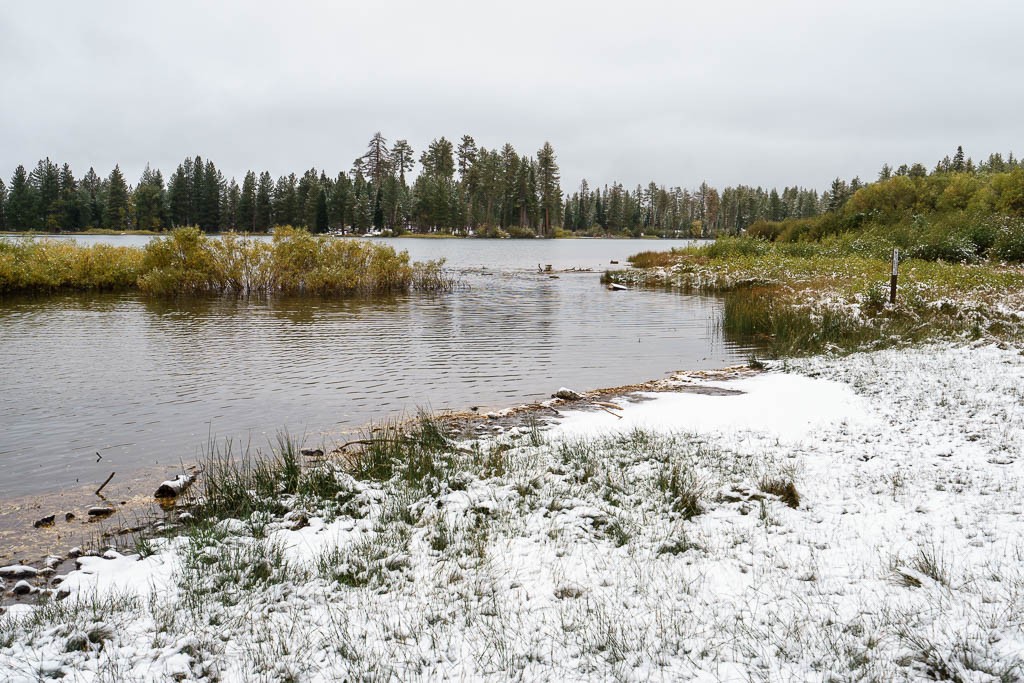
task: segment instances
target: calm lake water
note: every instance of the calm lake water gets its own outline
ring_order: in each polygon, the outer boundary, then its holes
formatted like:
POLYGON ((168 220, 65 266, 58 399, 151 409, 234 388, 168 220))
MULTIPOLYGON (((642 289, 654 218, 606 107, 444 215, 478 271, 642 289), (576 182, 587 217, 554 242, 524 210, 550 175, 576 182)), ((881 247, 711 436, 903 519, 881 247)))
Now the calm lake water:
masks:
MULTIPOLYGON (((561 386, 587 390, 661 377, 672 370, 719 367, 744 361, 750 351, 723 339, 718 328, 721 305, 718 299, 656 291, 608 292, 598 281, 609 262, 646 249, 666 249, 684 242, 605 240, 516 241, 384 239, 416 260, 443 258, 464 285, 455 293, 352 300, 219 298, 199 301, 156 301, 132 295, 69 295, 0 298, 0 498, 51 491, 103 479, 110 473, 195 460, 211 437, 265 447, 283 427, 312 446, 329 445, 369 421, 429 409, 497 408, 544 399, 561 386), (537 270, 548 263, 555 269, 594 269, 551 278, 537 270)), ((80 237, 81 242, 145 244, 146 236, 80 237)))

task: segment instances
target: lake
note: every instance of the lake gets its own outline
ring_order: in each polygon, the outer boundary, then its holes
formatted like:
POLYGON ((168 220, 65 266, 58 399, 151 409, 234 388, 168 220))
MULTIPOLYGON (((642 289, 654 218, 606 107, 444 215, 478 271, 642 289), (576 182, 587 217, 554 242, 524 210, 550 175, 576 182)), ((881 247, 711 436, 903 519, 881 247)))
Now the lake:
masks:
MULTIPOLYGON (((331 445, 370 421, 429 410, 493 409, 542 400, 562 386, 585 390, 658 378, 673 370, 720 367, 745 361, 750 350, 722 338, 719 329, 720 299, 659 291, 608 292, 599 282, 601 272, 638 251, 684 245, 670 240, 438 240, 408 239, 377 240, 408 251, 414 260, 447 258, 447 267, 463 283, 454 293, 362 299, 234 298, 164 301, 133 295, 85 294, 0 298, 0 499, 47 492, 103 479, 111 473, 195 461, 212 437, 265 447, 284 428, 310 446, 331 445), (579 269, 553 278, 537 269, 548 264, 556 271, 579 269)), ((140 236, 88 236, 78 241, 141 245, 150 238, 140 236)))

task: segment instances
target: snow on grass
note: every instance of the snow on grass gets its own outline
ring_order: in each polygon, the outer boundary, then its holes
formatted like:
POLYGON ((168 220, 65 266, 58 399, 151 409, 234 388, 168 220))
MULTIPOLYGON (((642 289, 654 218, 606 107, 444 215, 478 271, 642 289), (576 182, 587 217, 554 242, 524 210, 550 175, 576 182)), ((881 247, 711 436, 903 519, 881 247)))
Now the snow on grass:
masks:
POLYGON ((88 559, 60 585, 69 597, 0 616, 0 677, 16 681, 63 675, 66 680, 336 680, 357 678, 626 680, 1018 680, 1024 677, 1024 357, 1012 349, 934 346, 786 362, 761 375, 728 381, 689 379, 684 389, 716 390, 639 394, 620 402, 622 419, 606 411, 573 411, 547 430, 528 425, 478 442, 451 444, 418 479, 401 470, 386 482, 347 480, 335 501, 288 499, 292 513, 199 525, 181 537, 153 540, 146 558, 109 553, 88 559))

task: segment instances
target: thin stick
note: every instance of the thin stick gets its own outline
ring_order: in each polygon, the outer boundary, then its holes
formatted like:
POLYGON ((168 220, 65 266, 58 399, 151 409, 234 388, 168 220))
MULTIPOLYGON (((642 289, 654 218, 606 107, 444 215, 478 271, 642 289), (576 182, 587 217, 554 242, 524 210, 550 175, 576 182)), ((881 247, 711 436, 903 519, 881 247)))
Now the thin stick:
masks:
POLYGON ((335 448, 333 452, 336 453, 344 450, 353 445, 370 445, 386 440, 384 439, 361 439, 349 441, 335 448))
POLYGON ((600 404, 595 403, 594 405, 598 408, 618 418, 622 420, 623 416, 616 413, 600 404))
POLYGON ((95 491, 95 495, 99 496, 104 487, 108 484, 115 475, 115 472, 112 472, 107 478, 101 486, 95 491))

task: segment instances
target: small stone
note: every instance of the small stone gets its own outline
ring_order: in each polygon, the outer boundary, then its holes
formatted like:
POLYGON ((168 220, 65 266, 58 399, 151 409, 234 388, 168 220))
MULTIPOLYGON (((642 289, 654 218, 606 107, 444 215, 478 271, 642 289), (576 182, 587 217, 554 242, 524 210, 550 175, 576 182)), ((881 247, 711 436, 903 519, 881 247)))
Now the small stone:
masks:
POLYGON ((76 518, 75 514, 71 512, 68 512, 64 514, 65 521, 69 522, 76 518))
POLYGON ((74 547, 69 550, 67 554, 68 558, 78 558, 83 554, 83 550, 79 547, 74 547))
POLYGON ((567 583, 556 588, 554 592, 555 597, 559 599, 575 599, 583 596, 586 592, 586 588, 574 583, 567 583))
POLYGON ((12 590, 12 594, 20 596, 23 595, 27 595, 33 591, 32 585, 28 582, 24 580, 21 580, 17 582, 12 590))
POLYGON ((87 512, 88 515, 95 518, 101 518, 110 516, 115 512, 114 508, 103 506, 95 506, 89 508, 87 512))
POLYGON ((38 576, 38 570, 30 566, 24 565, 8 565, 10 566, 0 567, 0 577, 4 577, 14 579, 20 579, 38 576))
POLYGON ((36 521, 33 523, 34 528, 48 527, 53 525, 55 520, 55 515, 51 514, 36 521))
POLYGON ((324 455, 324 450, 317 448, 319 449, 301 449, 300 452, 302 455, 307 457, 322 458, 324 455))
POLYGON ((285 519, 289 523, 288 528, 293 531, 297 531, 310 525, 309 519, 306 513, 299 511, 294 511, 287 514, 285 519))
POLYGON ((578 400, 582 398, 582 394, 573 390, 563 387, 562 387, 551 396, 554 398, 558 398, 564 400, 578 400))

